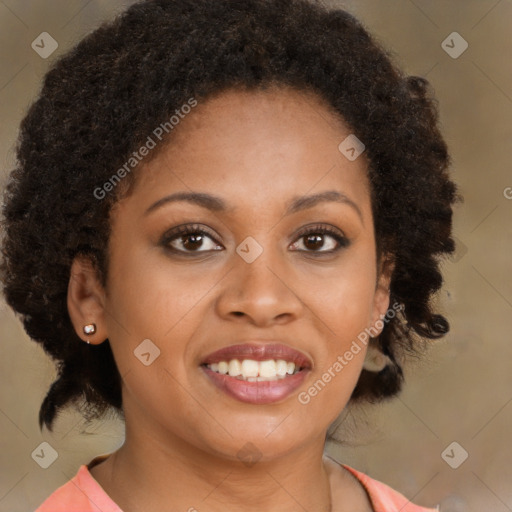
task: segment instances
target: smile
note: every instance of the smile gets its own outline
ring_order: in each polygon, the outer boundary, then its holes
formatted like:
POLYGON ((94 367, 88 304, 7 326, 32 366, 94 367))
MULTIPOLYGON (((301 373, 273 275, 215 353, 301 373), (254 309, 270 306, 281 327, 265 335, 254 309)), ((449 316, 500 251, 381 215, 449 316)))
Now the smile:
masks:
POLYGON ((221 361, 218 363, 214 363, 207 365, 209 369, 222 375, 228 375, 245 381, 254 382, 272 381, 285 378, 289 375, 294 374, 301 369, 296 367, 295 363, 287 361, 281 359, 275 360, 258 361, 249 359, 245 359, 240 362, 237 358, 230 361, 221 361))
POLYGON ((212 383, 218 388, 233 398, 243 402, 255 404, 268 404, 284 400, 300 386, 311 369, 312 365, 311 361, 301 353, 282 344, 268 344, 264 345, 242 344, 224 348, 209 355, 201 365, 202 369, 212 383))

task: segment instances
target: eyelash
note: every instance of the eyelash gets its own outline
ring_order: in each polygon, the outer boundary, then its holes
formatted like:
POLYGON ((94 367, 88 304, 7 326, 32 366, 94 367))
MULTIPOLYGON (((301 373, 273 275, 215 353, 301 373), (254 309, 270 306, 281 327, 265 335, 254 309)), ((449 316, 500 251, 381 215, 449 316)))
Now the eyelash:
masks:
MULTIPOLYGON (((190 255, 210 252, 209 250, 205 251, 189 251, 177 249, 170 247, 170 243, 176 239, 192 234, 201 235, 205 235, 212 239, 215 243, 219 245, 211 233, 202 228, 198 224, 174 228, 165 234, 162 238, 161 244, 168 250, 174 253, 190 255)), ((302 250, 298 251, 315 255, 333 254, 350 245, 350 240, 332 228, 320 225, 309 226, 301 230, 296 236, 297 241, 311 234, 328 235, 335 239, 338 244, 337 248, 326 251, 302 250)))

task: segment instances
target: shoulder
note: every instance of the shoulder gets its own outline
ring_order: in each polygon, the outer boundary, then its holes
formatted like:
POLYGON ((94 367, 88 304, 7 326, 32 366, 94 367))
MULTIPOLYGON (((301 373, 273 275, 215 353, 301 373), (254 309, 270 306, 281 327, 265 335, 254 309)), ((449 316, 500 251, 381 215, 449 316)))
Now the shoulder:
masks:
POLYGON ((410 501, 403 495, 382 482, 374 479, 363 473, 345 464, 340 464, 346 469, 354 475, 362 484, 366 488, 376 512, 438 512, 439 508, 427 508, 416 505, 410 501))
POLYGON ((91 475, 86 465, 82 465, 74 477, 53 492, 34 512, 96 512, 100 510, 103 512, 122 512, 122 510, 115 504, 91 475))

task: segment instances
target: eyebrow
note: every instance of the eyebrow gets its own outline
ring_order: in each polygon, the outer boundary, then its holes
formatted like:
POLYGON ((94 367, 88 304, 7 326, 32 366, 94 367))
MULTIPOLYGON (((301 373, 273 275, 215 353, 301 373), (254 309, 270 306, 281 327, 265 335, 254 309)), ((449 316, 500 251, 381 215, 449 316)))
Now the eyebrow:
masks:
MULTIPOLYGON (((205 193, 197 192, 177 192, 160 199, 153 204, 145 211, 144 216, 167 204, 175 202, 184 201, 197 205, 214 212, 223 212, 234 211, 234 207, 228 208, 227 204, 222 198, 205 193)), ((363 217, 360 209, 357 204, 345 195, 335 190, 329 190, 323 192, 311 195, 294 197, 288 204, 284 216, 286 216, 313 207, 318 204, 324 202, 333 202, 345 204, 351 206, 356 212, 363 222, 363 217)))

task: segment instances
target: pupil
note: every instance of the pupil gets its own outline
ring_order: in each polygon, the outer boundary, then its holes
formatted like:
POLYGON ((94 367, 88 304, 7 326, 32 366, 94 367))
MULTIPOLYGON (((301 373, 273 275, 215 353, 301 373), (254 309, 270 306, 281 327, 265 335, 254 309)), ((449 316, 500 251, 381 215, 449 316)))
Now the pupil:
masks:
POLYGON ((307 240, 306 245, 308 248, 312 248, 307 245, 311 243, 314 245, 313 249, 316 249, 322 246, 323 244, 322 240, 322 236, 317 234, 307 235, 307 240))
POLYGON ((184 237, 184 241, 183 244, 185 248, 190 249, 195 249, 199 247, 202 243, 202 235, 188 235, 184 237), (193 240, 191 244, 186 242, 189 240, 193 240))

